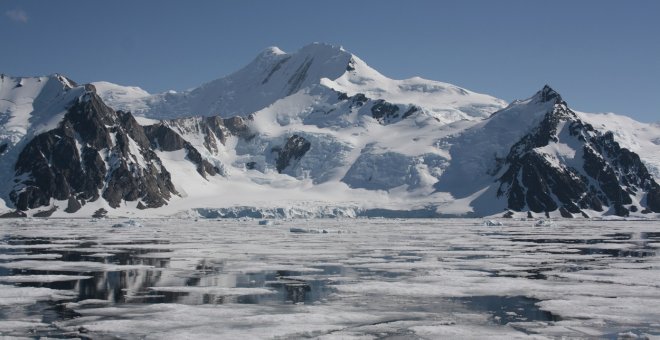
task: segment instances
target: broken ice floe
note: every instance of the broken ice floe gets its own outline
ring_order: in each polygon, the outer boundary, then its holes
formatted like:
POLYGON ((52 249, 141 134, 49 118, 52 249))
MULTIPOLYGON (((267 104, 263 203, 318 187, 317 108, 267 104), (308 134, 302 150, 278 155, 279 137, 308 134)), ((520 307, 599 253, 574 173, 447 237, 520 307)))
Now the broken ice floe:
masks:
POLYGON ((135 220, 129 220, 124 222, 113 224, 112 227, 115 228, 139 228, 144 226, 139 222, 135 220))
POLYGON ((316 229, 312 228, 306 228, 292 227, 288 230, 292 233, 298 233, 319 234, 325 234, 338 233, 342 233, 342 231, 340 230, 323 229, 323 228, 316 229))
POLYGON ((320 233, 339 229, 347 222, 316 219, 308 229, 299 221, 282 221, 274 228, 257 227, 255 219, 214 221, 205 219, 191 225, 187 220, 149 220, 161 232, 155 235, 155 228, 135 228, 123 233, 113 232, 111 220, 82 224, 78 221, 54 220, 45 229, 42 222, 28 221, 15 225, 1 225, 0 274, 7 284, 0 286, 0 303, 4 312, 0 325, 2 335, 30 337, 43 334, 85 337, 160 338, 212 337, 220 332, 231 337, 256 338, 266 333, 283 338, 319 337, 331 338, 425 337, 514 338, 614 338, 620 335, 657 335, 660 328, 660 294, 657 281, 659 238, 656 221, 583 221, 557 222, 553 228, 537 228, 528 220, 510 220, 496 229, 479 227, 485 220, 352 220, 350 237, 304 237, 290 230, 294 228, 320 233))
POLYGON ((47 283, 67 281, 74 281, 88 279, 92 276, 72 275, 14 275, 12 276, 0 276, 0 282, 11 283, 47 283))
POLYGON ((482 224, 485 226, 503 226, 503 223, 499 221, 495 220, 487 220, 482 224))
POLYGON ((52 301, 72 299, 77 295, 74 292, 66 290, 61 290, 38 287, 20 287, 0 284, 0 306, 22 305, 25 304, 31 305, 37 301, 51 300, 52 301))
POLYGON ((547 220, 541 219, 541 220, 536 221, 534 225, 538 227, 552 227, 556 226, 555 222, 551 220, 547 220))

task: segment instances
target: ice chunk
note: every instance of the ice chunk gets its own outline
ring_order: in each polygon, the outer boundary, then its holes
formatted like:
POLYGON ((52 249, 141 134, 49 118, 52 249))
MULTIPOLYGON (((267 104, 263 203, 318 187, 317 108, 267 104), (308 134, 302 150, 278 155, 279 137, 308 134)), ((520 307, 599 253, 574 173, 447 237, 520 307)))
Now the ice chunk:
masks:
POLYGON ((0 285, 0 306, 20 305, 31 304, 37 301, 50 300, 63 300, 72 298, 76 295, 74 292, 68 291, 37 287, 17 287, 9 285, 0 285))
POLYGON ((542 220, 538 220, 534 225, 538 227, 552 227, 556 225, 553 221, 541 219, 542 220))
POLYGON ((139 222, 134 220, 130 220, 112 225, 113 228, 128 228, 126 227, 133 228, 139 228, 144 226, 139 222))
POLYGON ((294 227, 293 227, 289 229, 291 233, 301 233, 320 234, 337 233, 341 233, 341 231, 333 231, 326 229, 309 229, 294 227))
POLYGON ((503 223, 499 222, 501 221, 492 220, 488 220, 483 223, 484 226, 503 226, 503 223))
POLYGON ((307 229, 295 227, 291 227, 290 230, 291 233, 313 233, 317 234, 321 232, 320 231, 315 229, 307 229))
POLYGON ((0 254, 0 260, 20 260, 24 259, 37 260, 42 260, 57 259, 62 257, 62 254, 49 253, 44 254, 0 254))
POLYGON ((74 281, 88 279, 92 276, 70 275, 15 275, 13 276, 4 276, 0 277, 0 282, 15 283, 47 283, 67 281, 74 281))

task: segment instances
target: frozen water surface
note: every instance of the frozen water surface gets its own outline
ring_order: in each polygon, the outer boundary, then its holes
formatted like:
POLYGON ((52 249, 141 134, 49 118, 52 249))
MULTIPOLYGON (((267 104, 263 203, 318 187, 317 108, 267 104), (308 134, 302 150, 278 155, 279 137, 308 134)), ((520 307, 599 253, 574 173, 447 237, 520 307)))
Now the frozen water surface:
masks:
POLYGON ((603 221, 563 220, 538 227, 534 221, 501 220, 496 223, 473 219, 439 220, 295 220, 264 224, 254 220, 141 220, 117 229, 115 220, 49 220, 0 220, 0 336, 21 337, 137 338, 158 339, 205 338, 432 339, 443 338, 579 338, 660 337, 660 227, 657 221, 603 221), (291 230, 319 231, 300 233, 291 230))

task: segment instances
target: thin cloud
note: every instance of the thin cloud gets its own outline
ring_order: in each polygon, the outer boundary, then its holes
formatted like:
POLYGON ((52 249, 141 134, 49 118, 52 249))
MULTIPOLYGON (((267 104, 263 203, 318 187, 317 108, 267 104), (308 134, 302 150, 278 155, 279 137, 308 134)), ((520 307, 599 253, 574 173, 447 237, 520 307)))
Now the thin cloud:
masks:
POLYGON ((12 10, 5 11, 5 15, 13 21, 21 23, 27 23, 28 21, 28 16, 26 12, 24 10, 20 9, 16 9, 12 10))

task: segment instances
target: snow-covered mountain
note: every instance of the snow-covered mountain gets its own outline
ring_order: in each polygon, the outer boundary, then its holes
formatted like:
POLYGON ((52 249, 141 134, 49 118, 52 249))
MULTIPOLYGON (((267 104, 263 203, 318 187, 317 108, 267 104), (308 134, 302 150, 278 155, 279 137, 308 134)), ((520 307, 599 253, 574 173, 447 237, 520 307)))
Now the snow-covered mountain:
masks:
POLYGON ((15 165, 19 154, 27 142, 40 132, 47 131, 56 127, 72 102, 84 93, 84 89, 65 77, 57 74, 45 77, 19 78, 0 74, 0 172, 4 178, 0 183, 0 191, 4 197, 0 207, 3 207, 8 200, 8 193, 11 189, 15 165))
POLYGON ((448 174, 437 183, 440 190, 445 189, 464 195, 481 192, 471 203, 477 211, 489 212, 493 205, 493 196, 498 198, 496 207, 510 210, 509 214, 518 211, 547 214, 557 211, 564 217, 574 217, 577 213, 587 217, 602 213, 628 216, 630 212, 641 210, 646 213, 660 210, 660 188, 638 155, 620 145, 611 131, 601 132, 583 120, 569 108, 558 93, 546 86, 529 100, 515 102, 507 108, 496 113, 481 126, 468 133, 462 135, 461 146, 455 150, 456 157, 452 165, 457 168, 448 169, 448 174), (493 128, 500 130, 499 124, 520 118, 520 113, 534 116, 532 127, 518 130, 518 136, 510 138, 506 148, 502 148, 488 137, 495 132, 493 128), (476 187, 456 189, 452 187, 458 177, 466 174, 487 180, 495 178, 495 183, 475 182, 476 187), (480 170, 470 173, 476 161, 490 158, 494 163, 488 171, 492 178, 479 176, 480 170), (491 140, 491 145, 476 147, 469 139, 480 139, 491 140), (466 148, 482 150, 479 155, 471 155, 466 152, 466 148))
MULTIPOLYGON (((8 133, 1 137, 9 142, 16 141, 13 145, 7 144, 7 153, 1 154, 3 167, 13 163, 13 178, 9 177, 5 185, 9 185, 9 192, 3 192, 18 211, 48 207, 48 210, 36 212, 41 215, 53 213, 57 208, 57 200, 65 213, 75 213, 88 202, 96 202, 103 198, 103 206, 115 208, 126 202, 134 202, 133 208, 143 209, 161 207, 176 192, 167 171, 152 149, 149 137, 156 140, 159 135, 156 131, 147 130, 138 124, 130 113, 116 112, 105 105, 95 92, 93 85, 76 86, 65 78, 55 76, 47 78, 17 79, 8 79, 7 86, 31 87, 39 93, 33 103, 33 107, 43 95, 58 94, 52 96, 58 105, 45 126, 40 123, 36 130, 31 126, 24 130, 22 138, 18 133, 8 133)), ((30 110, 10 109, 9 122, 13 122, 30 110)), ((36 117, 33 110, 32 115, 25 118, 30 122, 36 117)), ((13 124, 12 129, 17 130, 13 124)))
POLYGON ((4 77, 0 91, 0 166, 7 177, 0 188, 5 210, 14 215, 90 216, 106 213, 112 216, 160 216, 187 212, 207 216, 419 216, 556 216, 573 217, 611 215, 657 216, 660 211, 660 152, 660 127, 611 114, 589 114, 572 111, 557 92, 547 86, 528 99, 506 105, 500 100, 447 84, 422 79, 392 80, 378 73, 357 57, 338 47, 315 43, 289 55, 276 48, 268 48, 243 70, 186 92, 151 95, 135 87, 125 87, 104 82, 80 86, 60 75, 38 78, 4 77))
POLYGON ((94 83, 101 98, 112 107, 157 119, 193 116, 244 116, 265 108, 279 100, 301 91, 316 87, 335 90, 352 96, 361 93, 372 99, 380 99, 399 104, 414 104, 444 122, 475 117, 481 118, 506 105, 503 101, 490 96, 472 92, 450 84, 427 80, 417 77, 405 80, 389 79, 370 67, 359 58, 340 47, 316 43, 304 47, 293 53, 286 53, 276 47, 270 47, 263 51, 250 63, 242 69, 228 76, 209 82, 191 90, 179 93, 173 91, 152 95, 136 87, 126 87, 105 82, 94 83))

